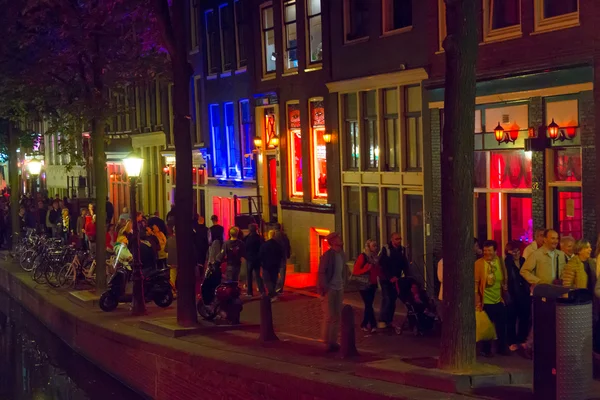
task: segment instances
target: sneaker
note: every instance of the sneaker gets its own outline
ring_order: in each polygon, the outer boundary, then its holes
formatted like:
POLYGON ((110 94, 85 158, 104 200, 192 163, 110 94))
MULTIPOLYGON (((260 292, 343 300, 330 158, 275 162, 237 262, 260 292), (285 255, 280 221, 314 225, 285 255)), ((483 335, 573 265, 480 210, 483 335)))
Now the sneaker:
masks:
POLYGON ((272 298, 271 299, 271 303, 273 303, 279 301, 279 298, 278 297, 274 297, 272 298))
POLYGON ((248 298, 252 298, 253 296, 253 294, 245 294, 244 297, 248 298))
POLYGON ((368 332, 370 331, 368 327, 364 326, 362 327, 361 328, 363 332, 368 332))
POLYGON ((370 332, 372 333, 370 334, 375 334, 377 332, 377 328, 373 327, 374 328, 371 328, 370 332))

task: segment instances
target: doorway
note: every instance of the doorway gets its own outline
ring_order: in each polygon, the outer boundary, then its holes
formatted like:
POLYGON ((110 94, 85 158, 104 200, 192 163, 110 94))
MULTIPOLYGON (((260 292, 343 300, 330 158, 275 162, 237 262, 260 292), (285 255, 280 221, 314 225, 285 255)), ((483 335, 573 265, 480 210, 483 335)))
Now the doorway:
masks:
POLYGON ((508 208, 508 241, 519 241, 524 244, 530 244, 533 240, 533 231, 532 208, 532 198, 530 194, 507 194, 508 208))
POLYGON ((583 238, 582 219, 582 197, 581 188, 577 187, 556 187, 553 192, 553 227, 558 231, 561 236, 571 236, 577 240, 583 238))
POLYGON ((267 177, 268 193, 269 223, 278 223, 278 207, 279 199, 278 201, 277 178, 277 167, 278 169, 277 157, 274 155, 267 155, 267 177))

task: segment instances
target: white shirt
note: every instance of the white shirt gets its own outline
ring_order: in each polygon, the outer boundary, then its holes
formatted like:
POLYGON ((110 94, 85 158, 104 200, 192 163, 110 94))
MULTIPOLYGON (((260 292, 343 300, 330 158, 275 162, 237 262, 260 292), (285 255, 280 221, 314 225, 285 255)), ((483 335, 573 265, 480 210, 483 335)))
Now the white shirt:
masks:
POLYGON ((554 280, 558 278, 556 275, 556 257, 557 255, 555 250, 551 251, 547 251, 549 252, 547 254, 549 255, 551 259, 552 271, 552 275, 554 280))
POLYGON ((536 243, 535 241, 533 242, 527 246, 523 252, 523 258, 526 259, 535 251, 538 249, 537 241, 536 243))

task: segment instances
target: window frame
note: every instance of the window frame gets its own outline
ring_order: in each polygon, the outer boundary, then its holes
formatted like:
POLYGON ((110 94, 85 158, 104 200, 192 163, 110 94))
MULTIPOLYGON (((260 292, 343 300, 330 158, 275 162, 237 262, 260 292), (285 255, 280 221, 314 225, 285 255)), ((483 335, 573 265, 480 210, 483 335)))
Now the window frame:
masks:
MULTIPOLYGON (((325 193, 319 193, 318 191, 319 179, 316 174, 320 168, 317 168, 318 161, 317 154, 318 137, 317 136, 319 131, 326 132, 326 115, 324 115, 324 125, 313 125, 313 117, 312 113, 313 107, 313 103, 317 103, 319 102, 323 103, 323 111, 325 114, 324 98, 320 97, 315 97, 308 100, 309 120, 310 142, 310 156, 311 160, 310 164, 311 186, 311 195, 313 200, 326 200, 328 197, 328 191, 326 187, 325 193)), ((325 174, 327 177, 327 159, 325 156, 325 174)), ((327 151, 327 144, 324 143, 325 151, 327 151)))
POLYGON ((570 13, 548 18, 544 18, 544 0, 534 0, 534 30, 533 34, 543 33, 558 30, 580 26, 580 17, 581 2, 578 0, 577 7, 577 11, 570 13))
POLYGON ((363 207, 361 207, 361 213, 364 212, 363 218, 364 220, 364 230, 365 234, 369 240, 374 240, 378 243, 381 243, 381 226, 382 222, 381 197, 382 197, 380 187, 378 186, 373 187, 363 186, 361 188, 363 199, 363 207), (375 193, 377 196, 377 200, 378 206, 377 211, 369 211, 368 193, 375 193), (376 226, 375 235, 378 237, 371 237, 374 235, 370 235, 369 228, 370 218, 376 218, 376 226))
POLYGON ((359 171, 361 164, 360 148, 361 146, 361 136, 359 112, 360 91, 345 93, 340 94, 342 115, 343 143, 344 154, 343 157, 343 171, 359 171), (349 118, 348 113, 348 108, 346 102, 347 98, 349 104, 350 95, 355 95, 356 116, 353 118, 349 118), (353 158, 353 151, 352 147, 356 147, 359 151, 357 156, 353 158))
POLYGON ((379 126, 379 108, 378 89, 371 89, 367 90, 361 91, 359 93, 361 105, 361 115, 362 131, 366 134, 364 134, 361 152, 366 155, 364 161, 363 170, 368 171, 378 171, 380 166, 379 126), (375 105, 375 115, 368 115, 368 109, 367 105, 369 92, 374 92, 375 105), (370 145, 371 138, 373 142, 373 157, 371 160, 370 145), (370 136, 369 132, 372 125, 374 135, 370 136))
POLYGON ((248 59, 247 58, 247 42, 240 40, 247 33, 247 29, 244 29, 247 23, 247 19, 243 17, 243 12, 247 4, 247 0, 234 0, 233 6, 235 34, 236 58, 236 70, 241 70, 247 68, 248 59), (246 55, 243 59, 240 54, 242 53, 241 49, 243 49, 243 53, 246 55), (242 14, 239 17, 238 14, 242 14), (238 11, 241 9, 243 11, 238 11))
POLYGON ((215 56, 213 46, 219 47, 221 45, 219 43, 215 43, 211 44, 211 35, 215 35, 218 33, 213 31, 214 29, 214 21, 211 23, 209 23, 209 15, 212 15, 212 19, 214 19, 216 14, 214 9, 209 9, 204 11, 205 23, 205 31, 207 47, 206 55, 207 59, 207 76, 213 76, 218 74, 220 67, 216 61, 218 60, 212 60, 212 57, 215 56))
POLYGON ((447 36, 446 17, 446 9, 445 0, 438 0, 438 36, 439 46, 438 50, 436 54, 442 53, 445 51, 443 47, 443 42, 447 36))
POLYGON ((385 232, 384 230, 385 237, 390 237, 392 233, 400 233, 402 229, 402 220, 401 216, 402 212, 402 191, 400 188, 392 187, 384 187, 383 189, 384 197, 383 195, 384 204, 382 209, 383 213, 382 219, 385 223, 384 226, 385 232), (398 213, 389 212, 389 201, 388 194, 390 191, 397 192, 398 196, 398 213), (397 229, 392 229, 389 223, 392 219, 397 221, 397 229))
POLYGON ((380 101, 382 105, 382 111, 381 115, 383 126, 382 137, 383 147, 386 149, 384 159, 385 163, 381 165, 381 150, 380 153, 380 165, 381 171, 388 172, 399 172, 401 167, 401 149, 400 118, 399 108, 401 104, 398 85, 393 87, 383 88, 379 89, 381 93, 379 102, 380 101), (386 91, 394 91, 396 98, 396 110, 388 110, 386 106, 386 91), (388 121, 393 121, 394 131, 393 136, 394 142, 392 147, 389 141, 388 121), (390 167, 390 150, 394 149, 394 167, 390 167))
MULTIPOLYGON (((228 160, 221 160, 222 152, 221 148, 223 144, 221 140, 223 137, 221 130, 221 105, 217 103, 209 104, 209 123, 211 134, 213 153, 213 169, 212 174, 214 178, 222 180, 227 179, 228 160), (213 118, 213 108, 217 108, 217 114, 219 119, 216 124, 213 118), (218 175, 216 174, 217 165, 219 165, 223 172, 218 175), (216 137, 219 137, 219 146, 217 149, 217 142, 216 137), (215 135, 215 128, 218 130, 215 135)), ((225 146, 227 146, 227 140, 225 140, 225 146)), ((226 154, 228 154, 228 150, 226 147, 226 154)))
POLYGON ((255 136, 252 119, 253 112, 249 99, 242 99, 238 102, 239 124, 239 128, 241 143, 241 150, 243 159, 242 162, 242 180, 256 180, 256 165, 254 162, 254 157, 255 149, 254 140, 255 136), (245 172, 246 170, 245 163, 250 159, 250 167, 252 174, 248 176, 245 172), (244 119, 244 114, 243 109, 245 103, 248 108, 248 120, 244 119), (249 138, 246 138, 246 133, 248 134, 249 138))
POLYGON ((360 186, 352 185, 343 186, 343 194, 345 221, 346 230, 345 228, 346 241, 348 245, 348 251, 351 258, 357 257, 362 251, 362 246, 363 242, 361 236, 363 222, 361 216, 363 207, 362 191, 360 186), (350 207, 350 193, 353 191, 358 192, 358 208, 356 211, 350 207), (354 219, 358 226, 356 230, 353 230, 349 228, 351 224, 349 220, 354 219), (352 254, 352 250, 355 245, 357 254, 352 254), (351 235, 355 235, 356 242, 353 241, 351 235))
POLYGON ((307 44, 306 49, 306 64, 312 68, 316 68, 322 65, 323 59, 322 47, 323 45, 323 27, 322 10, 323 4, 322 0, 317 0, 320 4, 320 12, 316 14, 310 14, 308 3, 312 0, 306 0, 306 40, 307 44), (321 57, 319 60, 315 61, 312 60, 311 21, 311 20, 318 17, 321 21, 320 27, 321 35, 321 57))
MULTIPOLYGON (((220 45, 221 67, 221 73, 231 72, 233 69, 236 62, 234 54, 231 53, 232 49, 231 47, 231 43, 225 43, 225 31, 223 27, 223 9, 227 8, 229 11, 233 12, 233 10, 230 3, 223 3, 219 5, 219 31, 220 45), (231 59, 227 65, 226 61, 226 57, 227 53, 231 59)), ((235 35, 235 26, 229 26, 230 34, 235 35)), ((226 23, 235 24, 235 20, 233 16, 230 16, 229 21, 226 21, 226 23)), ((236 37, 233 37, 233 45, 235 46, 236 37)), ((225 14, 225 18, 229 15, 225 14)))
MULTIPOLYGON (((274 15, 275 17, 274 9, 272 0, 261 4, 259 9, 260 15, 261 41, 261 48, 262 58, 261 62, 262 68, 262 73, 263 79, 271 78, 275 76, 277 71, 277 60, 275 60, 275 68, 272 70, 268 70, 267 63, 267 56, 265 34, 270 31, 274 32, 273 33, 273 39, 275 42, 275 24, 274 15), (264 11, 270 7, 273 19, 273 25, 269 28, 265 28, 264 11)), ((275 51, 276 49, 276 43, 275 45, 275 51)))
POLYGON ((240 181, 242 180, 241 150, 240 135, 236 128, 235 107, 235 102, 225 102, 223 105, 223 117, 225 132, 227 147, 227 170, 226 172, 227 178, 240 181), (236 165, 233 165, 235 155, 238 163, 237 167, 238 169, 235 176, 231 173, 231 170, 236 168, 236 165), (230 121, 228 117, 228 111, 230 111, 232 120, 230 121), (227 110, 229 106, 231 110, 227 110))
POLYGON ((190 16, 190 52, 199 51, 199 30, 198 7, 197 0, 189 0, 190 16))
MULTIPOLYGON (((369 40, 368 23, 366 24, 367 26, 366 31, 364 36, 356 37, 349 40, 348 35, 352 33, 350 30, 352 26, 352 13, 351 6, 350 2, 356 0, 343 0, 343 34, 344 44, 348 44, 357 43, 369 40)), ((370 16, 368 5, 367 6, 367 20, 370 16)))
MULTIPOLYGON (((305 161, 305 154, 303 154, 302 143, 302 135, 303 135, 301 122, 299 128, 292 128, 290 124, 290 106, 297 106, 300 114, 302 112, 299 100, 293 100, 286 102, 286 113, 285 113, 287 137, 289 141, 288 166, 289 195, 290 199, 294 199, 299 200, 303 199, 304 193, 304 187, 302 187, 300 191, 295 190, 295 184, 297 177, 295 167, 295 158, 297 151, 295 145, 295 141, 292 135, 295 135, 298 130, 301 136, 299 154, 300 152, 301 165, 303 165, 305 161)), ((304 182, 304 178, 302 175, 302 182, 304 182)), ((300 121, 301 121, 301 115, 299 115, 300 121)), ((302 171, 301 169, 300 174, 303 175, 302 171)))
POLYGON ((518 7, 519 23, 514 25, 496 29, 493 29, 493 7, 492 2, 497 0, 482 0, 483 18, 483 43, 489 43, 508 40, 522 37, 522 0, 518 0, 518 7))
POLYGON ((404 27, 396 28, 393 27, 394 0, 382 0, 382 6, 381 10, 382 20, 382 35, 384 36, 398 34, 408 32, 412 30, 413 26, 412 3, 411 6, 411 24, 404 27), (392 27, 388 26, 390 23, 390 14, 391 12, 392 27))
POLYGON ((298 43, 298 0, 284 0, 282 3, 282 28, 284 57, 283 60, 283 67, 284 73, 290 73, 298 71, 298 50, 299 52, 298 43), (296 47, 288 47, 288 26, 295 25, 296 35, 296 47), (291 21, 286 21, 286 11, 287 7, 294 7, 295 11, 295 18, 291 21), (293 51, 295 51, 296 57, 296 66, 289 67, 289 54, 293 51))
POLYGON ((404 130, 403 157, 404 162, 403 171, 408 172, 423 172, 423 140, 422 117, 422 103, 420 111, 409 111, 408 92, 410 88, 419 87, 421 95, 423 90, 421 85, 402 85, 403 107, 402 123, 404 130), (410 157, 410 146, 409 121, 411 118, 415 118, 416 134, 417 144, 416 152, 418 163, 418 167, 409 167, 410 157))

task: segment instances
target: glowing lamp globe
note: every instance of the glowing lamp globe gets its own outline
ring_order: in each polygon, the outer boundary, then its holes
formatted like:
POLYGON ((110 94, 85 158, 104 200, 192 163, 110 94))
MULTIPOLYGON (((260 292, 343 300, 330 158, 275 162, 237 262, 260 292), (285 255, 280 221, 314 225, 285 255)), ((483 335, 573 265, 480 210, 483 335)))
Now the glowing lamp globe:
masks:
POLYGON ((271 138, 269 144, 273 147, 278 147, 279 145, 279 137, 275 136, 271 138))
POLYGON ((504 130, 498 121, 498 124, 496 128, 494 130, 495 137, 498 142, 502 142, 504 139, 504 130))
POLYGON ((139 177, 140 175, 144 160, 140 156, 135 153, 130 153, 123 161, 126 172, 129 177, 139 177))
POLYGON ((332 137, 331 133, 324 133, 322 137, 323 137, 324 142, 327 143, 327 144, 331 142, 332 137))
POLYGON ((259 137, 255 137, 253 141, 254 142, 254 146, 257 148, 261 148, 262 146, 262 139, 259 137))
POLYGON ((36 158, 30 159, 27 165, 28 172, 32 175, 39 175, 41 171, 42 165, 41 161, 36 158))
POLYGON ((554 119, 552 119, 552 121, 548 126, 547 128, 548 132, 548 136, 549 138, 554 140, 558 138, 559 132, 559 125, 555 123, 554 119))

